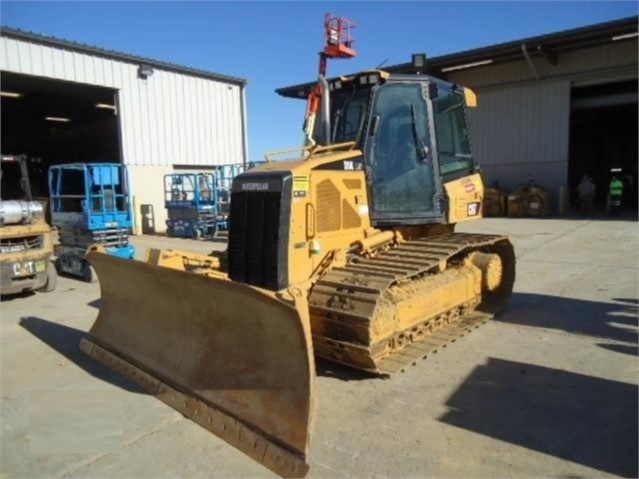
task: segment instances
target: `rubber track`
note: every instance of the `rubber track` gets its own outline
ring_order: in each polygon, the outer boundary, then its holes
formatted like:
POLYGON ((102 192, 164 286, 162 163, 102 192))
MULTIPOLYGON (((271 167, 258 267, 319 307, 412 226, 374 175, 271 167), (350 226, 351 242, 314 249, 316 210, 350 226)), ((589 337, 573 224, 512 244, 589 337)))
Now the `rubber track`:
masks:
MULTIPOLYGON (((440 265, 465 256, 474 251, 498 254, 502 260, 504 278, 501 285, 494 293, 485 293, 480 304, 458 320, 429 334, 379 360, 375 373, 387 375, 403 370, 407 366, 435 351, 494 317, 504 306, 511 294, 515 276, 515 257, 513 248, 507 236, 458 233, 452 233, 408 241, 383 252, 372 258, 357 257, 345 266, 332 269, 316 282, 311 291, 309 302, 311 315, 328 322, 345 321, 351 325, 359 325, 363 328, 370 327, 377 302, 385 291, 393 285, 411 281, 427 274, 437 274, 440 265)), ((328 348, 336 351, 336 356, 327 358, 334 360, 345 349, 353 348, 362 351, 367 345, 341 341, 337 336, 333 338, 313 336, 319 350, 328 348)), ((425 324, 434 318, 426 318, 425 324)))

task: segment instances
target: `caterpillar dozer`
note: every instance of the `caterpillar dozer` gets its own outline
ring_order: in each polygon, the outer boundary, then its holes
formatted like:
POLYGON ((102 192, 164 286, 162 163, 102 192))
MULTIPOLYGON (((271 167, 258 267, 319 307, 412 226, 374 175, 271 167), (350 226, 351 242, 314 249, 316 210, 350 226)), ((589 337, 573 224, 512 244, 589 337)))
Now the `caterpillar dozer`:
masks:
POLYGON ((163 401, 283 477, 302 477, 308 472, 308 449, 315 407, 315 357, 323 358, 380 376, 390 376, 493 317, 503 307, 511 293, 516 273, 513 247, 507 236, 455 233, 455 224, 482 218, 483 184, 470 150, 467 109, 477 105, 471 90, 424 74, 392 74, 378 69, 328 80, 325 75, 325 58, 345 58, 354 54, 345 19, 327 16, 325 23, 327 40, 318 82, 308 94, 304 146, 267 154, 267 162, 237 176, 232 183, 227 251, 202 255, 176 250, 149 250, 145 261, 125 260, 95 252, 87 255, 101 282, 101 304, 98 318, 81 344, 82 350, 130 378, 163 401))

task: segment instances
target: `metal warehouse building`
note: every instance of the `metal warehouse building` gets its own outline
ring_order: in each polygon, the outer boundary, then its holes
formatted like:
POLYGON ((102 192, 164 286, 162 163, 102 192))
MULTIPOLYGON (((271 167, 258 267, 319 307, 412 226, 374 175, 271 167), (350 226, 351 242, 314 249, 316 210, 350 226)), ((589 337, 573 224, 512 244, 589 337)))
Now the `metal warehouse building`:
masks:
MULTIPOLYGON (((598 203, 604 204, 611 167, 622 168, 627 187, 627 206, 637 208, 638 114, 638 47, 637 36, 638 16, 432 58, 427 61, 426 73, 472 88, 478 96, 478 108, 471 110, 473 150, 488 185, 499 179, 501 186, 511 191, 527 181, 529 174, 541 185, 551 192, 555 201, 554 213, 566 211, 581 176, 587 172, 596 180, 598 203)), ((297 85, 277 90, 281 95, 294 98, 306 96, 308 85, 297 85)), ((413 72, 412 63, 383 68, 391 72, 413 72)))
POLYGON ((138 231, 140 226, 140 209, 153 212, 156 231, 164 231, 163 175, 177 171, 194 170, 205 171, 213 165, 247 163, 245 80, 211 72, 193 69, 13 29, 2 27, 0 38, 0 61, 2 100, 1 146, 3 154, 26 154, 41 161, 30 165, 35 196, 48 196, 47 171, 49 165, 78 162, 121 162, 128 166, 132 192, 137 203, 138 231))

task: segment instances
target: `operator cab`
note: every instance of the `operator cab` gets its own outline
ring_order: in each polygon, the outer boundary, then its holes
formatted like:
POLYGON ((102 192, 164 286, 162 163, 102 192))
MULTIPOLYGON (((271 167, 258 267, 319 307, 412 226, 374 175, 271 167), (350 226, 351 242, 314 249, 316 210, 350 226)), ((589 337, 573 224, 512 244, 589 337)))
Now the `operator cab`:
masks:
POLYGON ((330 101, 330 116, 329 121, 320 114, 314 132, 314 140, 319 144, 333 144, 354 141, 364 153, 370 200, 370 214, 374 223, 380 225, 418 224, 443 222, 446 208, 442 183, 475 173, 478 168, 471 155, 466 107, 474 101, 472 93, 460 87, 426 75, 391 75, 382 71, 370 71, 351 77, 333 80, 329 83, 330 101), (325 137, 330 130, 330 138, 325 137))

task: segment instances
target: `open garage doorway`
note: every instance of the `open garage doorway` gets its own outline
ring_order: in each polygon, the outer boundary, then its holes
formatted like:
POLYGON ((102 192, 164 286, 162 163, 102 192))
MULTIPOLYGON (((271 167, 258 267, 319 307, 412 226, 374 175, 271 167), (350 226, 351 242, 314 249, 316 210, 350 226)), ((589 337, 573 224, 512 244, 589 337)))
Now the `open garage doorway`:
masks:
POLYGON ((47 178, 48 166, 56 164, 78 162, 120 162, 122 157, 117 110, 117 90, 72 82, 53 80, 48 78, 17 74, 3 71, 0 75, 1 87, 1 153, 6 154, 26 154, 29 158, 29 170, 34 197, 49 197, 47 178))
POLYGON ((621 168, 620 176, 624 184, 623 209, 628 212, 637 212, 638 202, 637 177, 638 155, 638 108, 637 79, 628 81, 576 87, 572 88, 571 103, 569 158, 569 185, 571 189, 571 204, 576 207, 578 203, 577 185, 584 174, 591 175, 596 185, 596 204, 599 211, 604 211, 611 174, 611 168, 621 168))

